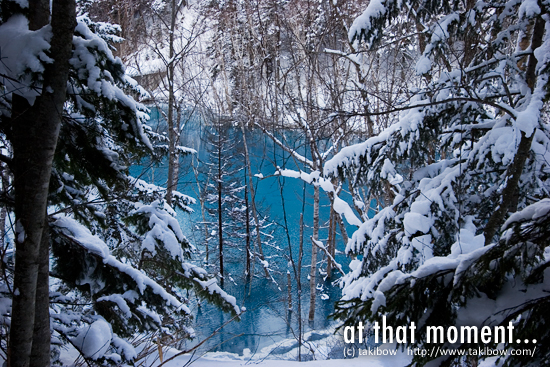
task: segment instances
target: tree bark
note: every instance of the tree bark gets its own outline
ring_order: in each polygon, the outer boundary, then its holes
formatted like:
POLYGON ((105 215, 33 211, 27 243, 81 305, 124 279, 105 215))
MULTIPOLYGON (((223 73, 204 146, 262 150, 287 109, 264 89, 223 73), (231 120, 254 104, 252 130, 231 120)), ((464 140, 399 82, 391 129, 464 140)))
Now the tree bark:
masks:
POLYGON ((340 230, 344 244, 347 246, 349 239, 344 223, 340 214, 338 214, 336 218, 337 221, 340 228, 340 230))
POLYGON ((204 191, 205 193, 208 181, 205 185, 205 189, 203 190, 199 181, 199 173, 197 168, 198 164, 198 157, 197 160, 197 167, 194 163, 195 161, 193 157, 192 163, 192 167, 197 185, 197 190, 201 208, 201 213, 204 232, 205 246, 206 257, 205 258, 207 265, 209 262, 209 249, 208 240, 209 236, 208 225, 206 219, 205 196, 204 191))
POLYGON ((327 256, 327 277, 329 280, 332 276, 332 269, 337 265, 332 262, 335 256, 336 229, 335 226, 336 217, 337 213, 334 210, 333 206, 331 205, 330 215, 329 220, 329 231, 327 243, 327 253, 333 257, 327 256))
MULTIPOLYGON (((47 65, 44 72, 43 92, 31 107, 22 96, 13 95, 12 118, 12 138, 14 157, 14 178, 16 229, 16 263, 14 277, 14 295, 12 309, 12 320, 10 334, 10 357, 9 366, 14 367, 26 367, 30 365, 36 307, 49 307, 49 303, 36 305, 36 294, 42 239, 45 226, 48 194, 52 163, 60 128, 63 105, 66 99, 66 90, 69 68, 68 62, 72 52, 72 38, 76 23, 75 4, 74 0, 54 0, 51 19, 53 36, 51 43, 50 54, 55 59, 53 63, 47 65)), ((39 3, 29 2, 31 8, 39 3)))
MULTIPOLYGON (((492 241, 498 229, 502 224, 509 209, 511 204, 515 201, 514 197, 519 184, 520 179, 527 159, 529 155, 530 150, 535 131, 533 131, 529 137, 522 130, 518 149, 511 164, 508 167, 505 177, 505 182, 498 205, 489 219, 484 229, 485 245, 489 245, 492 241)), ((545 22, 541 15, 536 19, 531 42, 531 48, 533 51, 540 47, 542 43, 545 22)), ((529 87, 533 90, 535 86, 536 80, 535 72, 537 60, 533 53, 529 57, 526 75, 526 81, 529 87)))
POLYGON ((51 357, 50 352, 51 336, 49 312, 49 253, 50 235, 48 223, 48 219, 46 216, 40 246, 36 295, 36 303, 35 312, 34 331, 31 355, 30 367, 45 367, 50 366, 50 361, 51 357))

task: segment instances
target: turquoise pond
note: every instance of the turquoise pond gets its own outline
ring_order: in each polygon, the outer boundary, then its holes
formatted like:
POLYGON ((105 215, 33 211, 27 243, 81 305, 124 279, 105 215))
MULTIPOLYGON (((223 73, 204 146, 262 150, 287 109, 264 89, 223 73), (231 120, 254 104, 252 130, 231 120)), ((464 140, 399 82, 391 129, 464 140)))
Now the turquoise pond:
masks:
MULTIPOLYGON (((249 144, 253 174, 262 174, 264 178, 255 178, 256 195, 260 213, 273 223, 264 230, 271 235, 263 246, 265 256, 271 270, 272 278, 266 278, 260 264, 256 262, 253 279, 248 284, 244 275, 245 253, 245 243, 234 245, 225 249, 225 275, 224 290, 235 297, 239 305, 247 309, 240 321, 230 323, 203 345, 200 349, 241 353, 246 348, 254 351, 281 340, 292 338, 298 333, 297 310, 297 288, 294 273, 289 265, 290 252, 297 263, 299 248, 299 229, 300 213, 304 211, 304 253, 301 273, 303 330, 325 330, 336 323, 329 316, 334 310, 334 303, 339 300, 341 292, 336 283, 341 274, 335 272, 329 280, 317 275, 317 298, 314 324, 307 323, 309 307, 309 275, 311 260, 311 238, 313 188, 300 180, 291 178, 270 177, 278 166, 296 170, 292 160, 259 131, 247 134, 249 144), (288 269, 292 275, 292 313, 288 310, 288 269)), ((178 220, 187 238, 198 249, 193 261, 213 273, 217 271, 215 251, 211 251, 210 264, 205 262, 205 244, 199 200, 193 207, 194 213, 178 213, 178 220)), ((194 343, 200 342, 231 318, 212 305, 191 300, 191 307, 194 313, 193 327, 197 333, 194 343)), ((208 157, 205 133, 198 125, 186 127, 182 135, 182 145, 198 150, 198 159, 207 163, 208 157)), ((165 165, 150 166, 146 161, 140 166, 131 167, 131 175, 162 186, 166 183, 167 169, 165 165)), ((197 198, 197 181, 191 167, 191 156, 182 157, 178 191, 197 198)), ((321 189, 320 238, 324 243, 328 235, 329 201, 321 189)), ((349 260, 343 253, 345 245, 338 235, 336 260, 347 272, 349 260)), ((322 269, 327 265, 320 254, 318 258, 322 269)), ((298 148, 301 144, 299 137, 291 137, 298 148)), ((348 235, 353 234, 353 227, 348 227, 348 235)), ((349 195, 343 194, 341 198, 350 200, 349 195)))

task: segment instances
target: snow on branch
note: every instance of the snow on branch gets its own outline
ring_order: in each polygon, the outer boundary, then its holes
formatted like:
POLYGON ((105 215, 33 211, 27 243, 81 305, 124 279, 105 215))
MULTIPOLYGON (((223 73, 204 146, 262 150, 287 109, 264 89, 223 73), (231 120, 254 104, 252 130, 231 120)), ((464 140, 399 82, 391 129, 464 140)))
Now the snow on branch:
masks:
MULTIPOLYGON (((160 198, 164 197, 166 194, 166 188, 147 182, 141 179, 128 176, 129 181, 138 192, 144 195, 160 198)), ((189 213, 195 212, 189 205, 196 204, 196 200, 192 197, 182 193, 178 191, 173 191, 173 197, 172 201, 176 203, 181 209, 189 213)), ((165 207, 165 210, 171 211, 168 207, 165 207)), ((171 213, 175 215, 175 211, 171 213)))
MULTIPOLYGON (((370 138, 363 142, 345 147, 338 152, 335 156, 325 163, 323 171, 326 176, 337 175, 339 170, 344 170, 360 166, 363 159, 367 162, 364 162, 369 165, 373 163, 373 157, 392 139, 393 135, 399 133, 404 136, 412 131, 417 131, 422 124, 425 113, 423 107, 428 104, 426 100, 416 97, 414 104, 400 119, 398 123, 391 125, 379 134, 370 138)), ((407 148, 407 144, 402 147, 407 148)))
POLYGON ((321 241, 314 240, 312 236, 311 239, 312 243, 322 250, 327 256, 330 260, 335 266, 342 275, 345 275, 345 273, 342 268, 340 264, 335 261, 335 260, 321 241))
POLYGON ((243 307, 242 309, 237 305, 235 297, 228 294, 222 289, 218 286, 216 279, 214 278, 204 281, 194 277, 194 281, 198 283, 207 292, 212 295, 216 294, 222 297, 224 301, 232 306, 236 314, 238 315, 247 310, 243 307))
POLYGON ((86 250, 102 259, 103 263, 117 269, 121 272, 126 274, 134 280, 141 294, 143 294, 146 288, 150 288, 154 293, 162 297, 168 305, 181 309, 187 314, 191 313, 188 307, 180 302, 176 297, 167 292, 164 288, 140 271, 127 264, 121 262, 112 255, 108 247, 103 240, 94 235, 85 227, 72 218, 59 216, 53 221, 53 226, 57 227, 64 235, 86 250))
POLYGON ((16 15, 11 17, 4 23, 0 27, 0 79, 4 94, 16 93, 26 98, 32 106, 34 103, 35 98, 41 94, 42 84, 42 74, 47 63, 51 63, 54 61, 46 54, 50 48, 50 42, 52 35, 51 26, 47 26, 35 31, 30 31, 28 25, 28 19, 23 15, 16 15))
POLYGON ((146 107, 137 102, 122 89, 118 84, 136 89, 136 85, 125 74, 125 70, 120 58, 114 57, 107 43, 98 35, 91 31, 84 18, 79 16, 73 39, 73 55, 69 62, 76 72, 77 76, 82 83, 83 92, 94 93, 99 96, 118 103, 131 111, 134 118, 128 119, 135 134, 146 147, 153 151, 152 145, 144 131, 143 125, 149 118, 146 107), (112 70, 107 70, 104 58, 109 63, 112 70))
POLYGON ((365 39, 368 44, 371 45, 378 39, 382 37, 382 28, 385 24, 385 18, 389 15, 396 14, 401 6, 401 0, 372 0, 369 4, 364 12, 358 17, 354 21, 348 31, 348 36, 350 44, 357 44, 361 39, 365 39))
POLYGON ((165 201, 157 200, 148 205, 137 203, 133 205, 137 208, 129 213, 130 216, 137 215, 144 215, 148 220, 149 229, 146 233, 141 245, 155 256, 156 253, 157 241, 161 242, 175 260, 178 256, 180 260, 184 259, 183 249, 181 243, 187 241, 183 233, 175 216, 164 208, 170 209, 165 201))
POLYGON ((334 209, 338 214, 343 215, 349 224, 357 226, 361 226, 362 222, 353 212, 349 204, 339 197, 331 181, 321 176, 319 171, 314 171, 308 174, 302 171, 296 171, 288 169, 284 169, 278 168, 274 175, 278 175, 293 178, 298 178, 306 182, 306 183, 321 187, 326 192, 332 194, 332 204, 334 209))

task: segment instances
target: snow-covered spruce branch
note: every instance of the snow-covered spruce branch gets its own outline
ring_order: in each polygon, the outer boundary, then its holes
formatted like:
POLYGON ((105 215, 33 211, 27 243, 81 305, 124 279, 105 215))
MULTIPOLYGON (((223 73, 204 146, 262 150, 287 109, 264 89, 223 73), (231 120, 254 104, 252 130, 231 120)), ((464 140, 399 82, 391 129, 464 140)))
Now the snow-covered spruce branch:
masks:
POLYGON ((110 266, 131 277, 135 281, 137 288, 143 293, 147 287, 154 293, 163 298, 167 305, 183 310, 187 315, 191 314, 189 308, 181 302, 173 295, 168 292, 161 286, 142 272, 128 265, 121 262, 111 255, 107 245, 102 240, 97 237, 92 235, 88 229, 77 222, 67 217, 55 217, 52 224, 59 229, 59 234, 76 246, 80 247, 92 256, 97 258, 103 264, 110 266))

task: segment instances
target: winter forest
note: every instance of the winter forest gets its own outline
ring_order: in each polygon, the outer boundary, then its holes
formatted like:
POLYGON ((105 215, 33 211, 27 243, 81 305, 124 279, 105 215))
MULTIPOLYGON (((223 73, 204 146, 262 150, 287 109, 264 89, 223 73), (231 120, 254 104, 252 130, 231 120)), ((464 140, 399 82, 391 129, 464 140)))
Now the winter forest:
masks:
POLYGON ((172 366, 263 363, 314 366, 544 366, 550 364, 550 178, 550 0, 0 0, 0 362, 9 367, 48 366, 172 366), (379 348, 397 353, 398 359, 356 357, 379 348))

